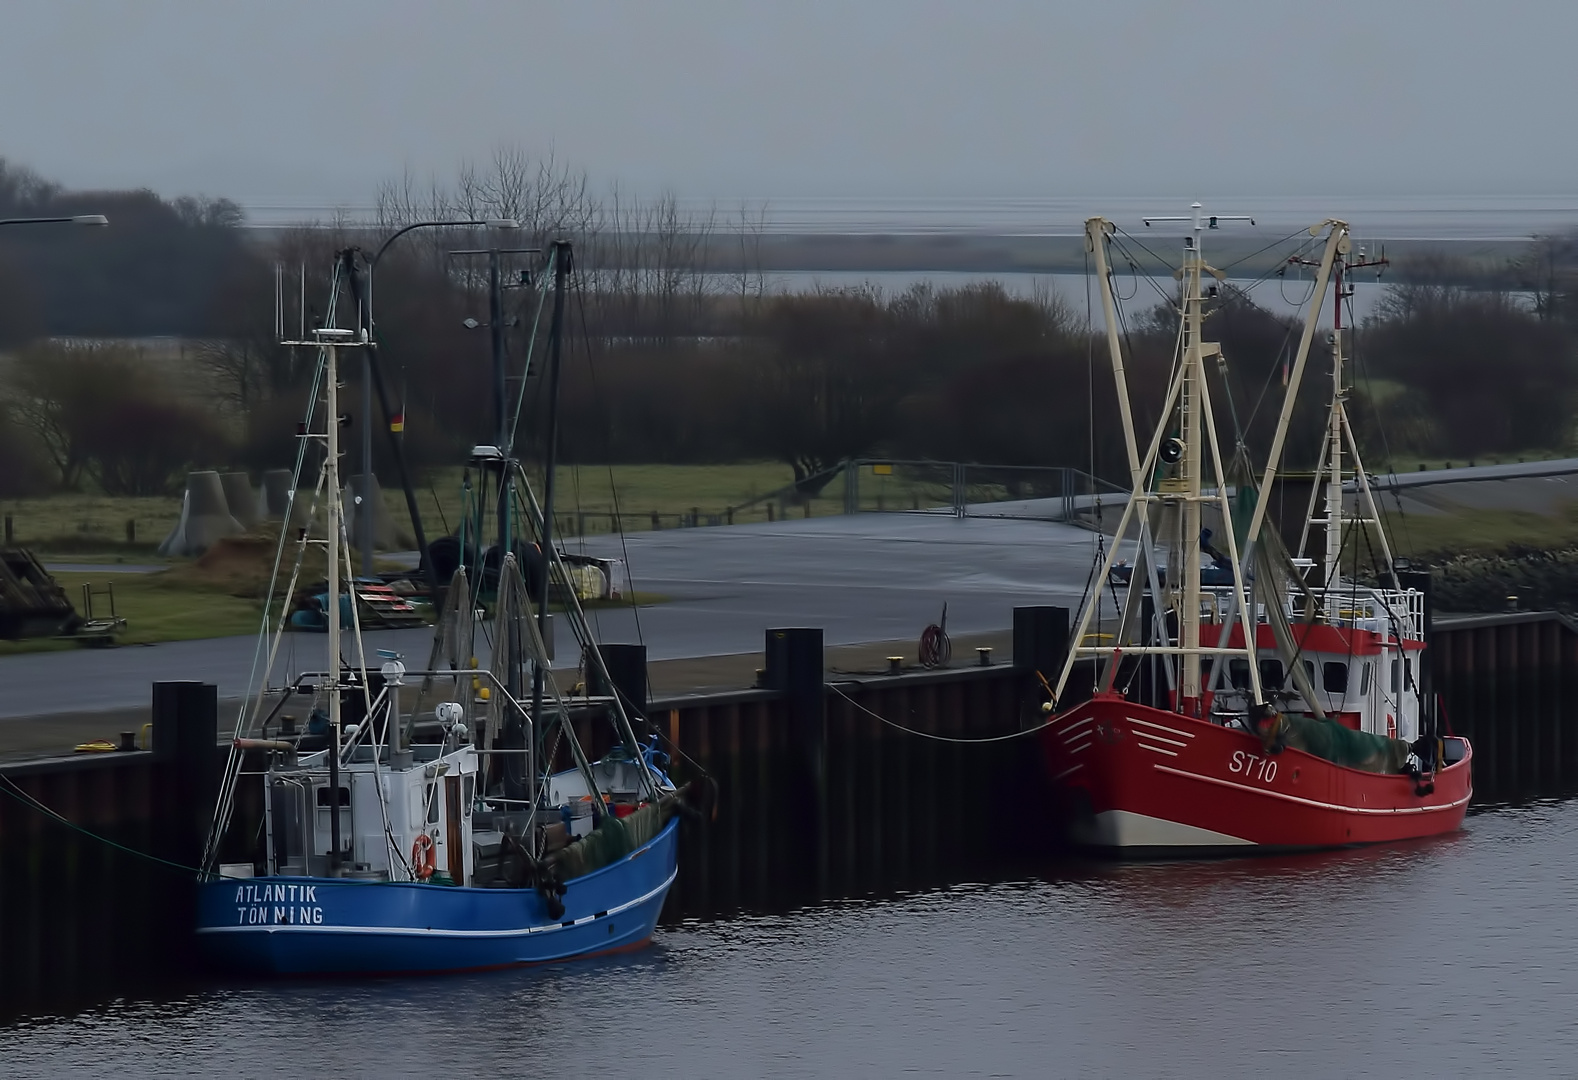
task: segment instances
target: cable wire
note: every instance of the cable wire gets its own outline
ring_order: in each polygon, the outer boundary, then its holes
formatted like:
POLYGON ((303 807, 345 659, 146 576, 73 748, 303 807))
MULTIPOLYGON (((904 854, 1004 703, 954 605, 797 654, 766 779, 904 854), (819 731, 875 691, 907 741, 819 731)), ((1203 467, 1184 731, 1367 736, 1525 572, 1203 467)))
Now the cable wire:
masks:
MULTIPOLYGON (((861 704, 840 689, 838 684, 828 682, 824 686, 860 711, 895 729, 911 735, 940 742, 955 744, 984 744, 1004 742, 1038 733, 1055 723, 1058 718, 1054 717, 1034 727, 1003 735, 977 738, 965 738, 945 736, 910 728, 892 721, 861 704)), ((858 683, 845 685, 863 685, 858 683)))

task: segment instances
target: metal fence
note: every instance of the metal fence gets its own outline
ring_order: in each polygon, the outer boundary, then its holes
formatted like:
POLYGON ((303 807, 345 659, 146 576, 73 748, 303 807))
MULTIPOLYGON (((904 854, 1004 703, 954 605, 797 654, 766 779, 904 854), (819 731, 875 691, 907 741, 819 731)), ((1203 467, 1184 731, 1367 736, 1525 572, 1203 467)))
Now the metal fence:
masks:
POLYGON ((990 517, 1072 522, 1093 519, 1102 506, 1120 505, 1128 493, 1116 485, 1071 467, 1003 466, 953 462, 858 459, 844 465, 844 513, 897 512, 941 514, 956 517, 990 517))

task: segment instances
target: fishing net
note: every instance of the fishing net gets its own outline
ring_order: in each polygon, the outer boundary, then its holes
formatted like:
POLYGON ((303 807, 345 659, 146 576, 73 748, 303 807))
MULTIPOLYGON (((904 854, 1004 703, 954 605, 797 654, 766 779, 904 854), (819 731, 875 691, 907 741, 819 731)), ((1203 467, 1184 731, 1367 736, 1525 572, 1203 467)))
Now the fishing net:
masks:
POLYGON ((1283 718, 1286 744, 1342 766, 1377 773, 1398 773, 1404 770, 1411 748, 1409 743, 1377 734, 1354 730, 1328 719, 1318 719, 1286 714, 1283 718))
POLYGON ((610 814, 604 815, 592 832, 553 855, 550 860, 554 880, 567 882, 612 864, 655 838, 679 808, 689 786, 677 792, 662 796, 658 801, 639 808, 624 818, 618 818, 610 814))

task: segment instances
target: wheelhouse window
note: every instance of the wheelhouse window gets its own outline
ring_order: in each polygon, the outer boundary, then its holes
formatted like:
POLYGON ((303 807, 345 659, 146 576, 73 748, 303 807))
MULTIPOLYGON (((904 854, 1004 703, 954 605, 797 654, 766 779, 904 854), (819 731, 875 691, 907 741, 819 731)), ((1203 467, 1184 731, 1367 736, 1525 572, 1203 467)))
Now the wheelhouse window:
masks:
POLYGON ((1267 690, 1279 690, 1284 688, 1285 682, 1285 673, 1281 660, 1274 658, 1264 658, 1259 661, 1260 678, 1263 688, 1267 690))
MULTIPOLYGON (((329 787, 325 785, 317 787, 316 792, 317 805, 322 808, 329 807, 334 798, 329 787)), ((338 794, 338 806, 348 807, 351 801, 349 787, 340 786, 335 789, 338 794)))
POLYGON ((1371 663, 1367 661, 1362 665, 1359 691, 1359 695, 1363 696, 1368 694, 1370 688, 1371 676, 1371 663))
POLYGON ((1229 661, 1228 672, 1231 683, 1236 689, 1248 689, 1251 683, 1249 661, 1242 658, 1234 658, 1229 661))
POLYGON ((1333 694, 1346 694, 1348 685, 1348 666, 1347 662, 1329 661, 1322 664, 1322 682, 1325 692, 1333 694))

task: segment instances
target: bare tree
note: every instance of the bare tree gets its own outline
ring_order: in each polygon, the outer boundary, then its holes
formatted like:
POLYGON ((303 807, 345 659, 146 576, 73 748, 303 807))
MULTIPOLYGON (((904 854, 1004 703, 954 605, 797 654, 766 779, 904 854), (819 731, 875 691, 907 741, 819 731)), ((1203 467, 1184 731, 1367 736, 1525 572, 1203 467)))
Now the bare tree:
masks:
POLYGON ((736 263, 734 274, 735 293, 738 299, 742 317, 749 318, 766 293, 766 286, 762 246, 766 228, 768 206, 764 201, 753 208, 742 200, 732 223, 735 235, 736 263))
POLYGON ((1536 316, 1543 321, 1558 319, 1574 319, 1578 314, 1575 298, 1578 294, 1578 231, 1564 234, 1537 236, 1523 255, 1513 261, 1510 268, 1514 287, 1527 292, 1530 296, 1536 316))

